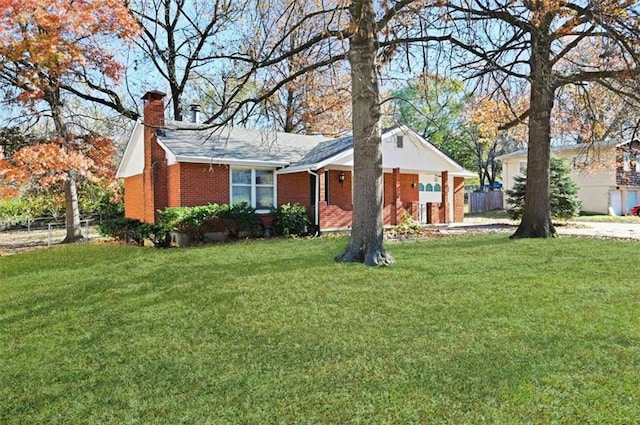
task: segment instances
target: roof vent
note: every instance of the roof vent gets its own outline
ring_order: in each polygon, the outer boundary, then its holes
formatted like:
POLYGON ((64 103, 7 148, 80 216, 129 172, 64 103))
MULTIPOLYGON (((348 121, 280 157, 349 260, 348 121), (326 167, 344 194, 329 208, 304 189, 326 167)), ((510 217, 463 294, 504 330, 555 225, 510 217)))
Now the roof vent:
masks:
POLYGON ((192 104, 191 106, 190 104, 191 117, 191 121, 194 123, 200 123, 200 114, 202 109, 200 105, 198 104, 192 104))

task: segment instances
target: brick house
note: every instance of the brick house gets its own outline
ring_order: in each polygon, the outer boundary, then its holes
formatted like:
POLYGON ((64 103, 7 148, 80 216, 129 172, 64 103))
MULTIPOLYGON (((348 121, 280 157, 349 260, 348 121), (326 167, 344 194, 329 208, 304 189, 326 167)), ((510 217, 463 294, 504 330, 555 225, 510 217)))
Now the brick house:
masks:
MULTIPOLYGON (((634 140, 621 143, 617 141, 607 141, 593 144, 585 143, 553 147, 552 154, 563 159, 571 169, 571 176, 579 188, 578 196, 582 203, 582 211, 586 212, 615 215, 626 215, 632 207, 640 203, 640 141, 634 140)), ((502 161, 502 176, 505 189, 512 189, 514 182, 514 177, 521 174, 526 170, 527 158, 527 150, 521 150, 496 158, 502 161)))
MULTIPOLYGON (((154 91, 145 94, 143 120, 136 123, 116 175, 125 181, 125 216, 151 223, 155 222, 157 211, 166 207, 202 205, 211 203, 228 204, 248 202, 267 220, 270 208, 287 203, 299 203, 307 208, 318 231, 349 229, 352 221, 353 143, 351 136, 337 139, 225 127, 213 129, 194 122, 179 122, 164 120, 164 93, 154 91)), ((384 225, 396 225, 405 213, 424 223, 462 222, 464 210, 464 178, 474 176, 410 129, 402 126, 386 130, 383 134, 384 206, 384 225)))

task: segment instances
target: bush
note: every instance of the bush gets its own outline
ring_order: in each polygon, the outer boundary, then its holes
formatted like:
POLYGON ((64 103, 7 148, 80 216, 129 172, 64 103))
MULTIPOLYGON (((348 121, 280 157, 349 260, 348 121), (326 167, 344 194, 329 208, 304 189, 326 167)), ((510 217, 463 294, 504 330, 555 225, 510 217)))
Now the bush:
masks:
POLYGON ((225 208, 215 204, 209 204, 209 205, 189 207, 170 207, 158 212, 158 224, 168 231, 173 231, 188 234, 192 241, 196 242, 204 240, 204 234, 210 231, 215 220, 219 218, 219 214, 225 208))
MULTIPOLYGON (((570 171, 562 159, 555 157, 551 157, 550 164, 550 203, 551 215, 556 218, 563 219, 567 219, 578 216, 583 203, 577 198, 578 187, 573 181, 570 176, 570 171)), ((526 181, 526 174, 514 178, 515 183, 512 189, 506 191, 508 201, 512 208, 506 211, 512 219, 519 219, 523 216, 526 181)))
POLYGON ((287 236, 303 236, 309 234, 310 221, 305 207, 298 204, 291 205, 290 203, 281 205, 272 211, 274 230, 279 234, 287 236))
POLYGON ((205 233, 216 231, 226 231, 228 237, 237 238, 241 232, 247 232, 254 237, 261 229, 261 224, 256 215, 255 209, 246 203, 231 205, 225 205, 211 204, 203 206, 185 207, 170 207, 158 212, 158 223, 168 231, 175 231, 189 235, 192 241, 197 242, 204 240, 205 233))
POLYGON ((223 219, 228 233, 228 237, 235 238, 239 237, 241 232, 248 232, 250 236, 255 236, 260 232, 262 224, 256 215, 255 209, 245 202, 232 205, 223 205, 219 213, 219 217, 223 219))
POLYGON ((30 217, 27 210, 27 203, 22 199, 17 198, 15 199, 6 199, 0 200, 0 231, 13 228, 27 221, 30 217))
POLYGON ((401 222, 397 225, 390 229, 389 234, 394 237, 401 237, 416 236, 422 234, 423 230, 423 226, 417 221, 409 213, 405 213, 401 218, 401 222))
POLYGON ((110 188, 105 188, 99 185, 90 184, 80 188, 78 193, 80 210, 83 215, 102 213, 104 216, 111 217, 122 216, 124 213, 124 204, 122 194, 123 189, 121 184, 114 189, 110 188))
POLYGON ((128 243, 134 242, 139 245, 143 245, 145 239, 151 240, 155 246, 166 246, 168 241, 166 237, 166 228, 161 225, 156 225, 145 223, 135 219, 121 218, 106 220, 97 225, 97 230, 100 235, 114 238, 114 239, 128 243))

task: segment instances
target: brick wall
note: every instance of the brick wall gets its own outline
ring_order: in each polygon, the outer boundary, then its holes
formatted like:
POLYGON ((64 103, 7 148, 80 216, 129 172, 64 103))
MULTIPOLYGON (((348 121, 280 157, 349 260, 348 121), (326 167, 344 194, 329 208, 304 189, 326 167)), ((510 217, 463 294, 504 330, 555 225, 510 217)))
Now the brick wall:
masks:
POLYGON ((230 171, 228 165, 208 164, 180 163, 180 204, 183 206, 190 206, 205 205, 210 203, 225 204, 230 204, 230 171))
POLYGON ((351 228, 353 211, 349 210, 344 210, 336 205, 328 205, 326 202, 320 201, 320 226, 321 230, 342 229, 346 229, 351 228))
MULTIPOLYGON (((399 185, 394 185, 393 173, 385 173, 383 177, 384 185, 383 225, 396 225, 405 213, 409 213, 414 219, 418 219, 418 208, 419 194, 417 185, 418 179, 418 174, 398 174, 399 185), (416 187, 411 187, 412 183, 416 183, 416 187), (396 201, 396 194, 399 196, 396 201)), ((329 186, 331 205, 321 201, 320 213, 321 229, 346 229, 351 227, 353 210, 351 196, 352 173, 345 171, 345 181, 340 185, 338 178, 340 172, 332 169, 329 173, 329 186)))
POLYGON ((181 163, 171 165, 167 167, 168 176, 168 207, 176 207, 180 206, 181 199, 180 174, 181 163))
POLYGON ((463 222, 464 218, 464 178, 460 177, 454 177, 453 187, 454 193, 454 199, 453 203, 454 213, 454 222, 463 222))
POLYGON ((340 170, 330 170, 328 175, 329 183, 329 198, 331 205, 337 206, 346 211, 350 211, 353 209, 352 190, 352 173, 349 171, 344 171, 345 178, 343 182, 339 181, 340 170))
POLYGON ((640 142, 635 141, 616 149, 616 185, 627 186, 640 186, 640 173, 636 172, 636 155, 640 153, 640 142), (630 171, 624 171, 624 153, 627 152, 630 154, 630 171))
POLYGON ((168 181, 166 159, 163 149, 157 144, 156 130, 160 127, 164 127, 164 93, 156 92, 147 92, 143 98, 144 102, 143 120, 144 130, 144 158, 145 162, 143 176, 143 221, 151 223, 155 223, 156 215, 156 210, 165 208, 168 203, 168 181))
POLYGON ((283 174, 277 176, 277 205, 289 203, 293 204, 297 203, 304 206, 308 211, 312 211, 313 205, 311 204, 310 182, 311 176, 308 172, 301 173, 283 174))
POLYGON ((419 178, 418 174, 400 174, 400 185, 401 201, 405 204, 410 203, 419 202, 419 187, 418 189, 419 178), (413 183, 415 186, 411 187, 413 183))
POLYGON ((143 174, 139 174, 124 179, 124 190, 125 212, 125 217, 133 219, 144 220, 144 201, 142 195, 144 193, 143 184, 143 174))

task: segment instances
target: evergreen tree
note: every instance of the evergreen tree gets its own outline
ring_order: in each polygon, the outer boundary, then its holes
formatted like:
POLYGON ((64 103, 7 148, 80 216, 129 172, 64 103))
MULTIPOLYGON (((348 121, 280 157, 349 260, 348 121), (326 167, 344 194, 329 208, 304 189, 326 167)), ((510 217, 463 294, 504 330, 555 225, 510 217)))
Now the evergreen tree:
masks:
MULTIPOLYGON (((568 219, 577 216, 580 211, 582 203, 577 196, 578 188, 574 181, 571 179, 570 170, 562 159, 555 157, 551 157, 550 166, 550 199, 551 215, 556 218, 563 219, 568 219)), ((512 189, 506 191, 508 201, 512 208, 507 211, 511 219, 520 219, 523 213, 526 182, 527 179, 526 174, 514 177, 514 185, 512 189)))

